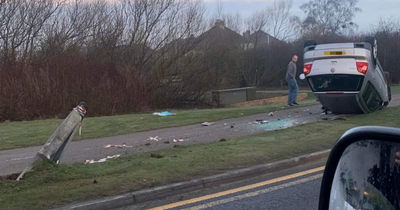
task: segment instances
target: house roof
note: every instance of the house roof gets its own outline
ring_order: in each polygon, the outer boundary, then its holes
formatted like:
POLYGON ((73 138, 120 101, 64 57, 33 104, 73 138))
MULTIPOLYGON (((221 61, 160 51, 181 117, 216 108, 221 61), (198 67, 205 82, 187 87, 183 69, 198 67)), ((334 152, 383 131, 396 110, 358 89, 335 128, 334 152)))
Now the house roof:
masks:
POLYGON ((166 50, 166 49, 175 51, 178 50, 184 46, 190 46, 197 50, 203 50, 207 48, 216 44, 222 43, 233 44, 237 44, 260 43, 269 43, 273 41, 281 41, 267 33, 261 30, 257 31, 250 35, 250 31, 246 31, 243 36, 225 26, 224 22, 221 20, 216 20, 215 25, 208 30, 197 37, 185 38, 177 39, 169 43, 161 49, 166 50))
POLYGON ((261 30, 259 30, 250 35, 250 39, 249 41, 253 43, 257 42, 260 43, 266 42, 266 41, 270 42, 274 40, 277 41, 281 41, 279 40, 267 33, 261 30))

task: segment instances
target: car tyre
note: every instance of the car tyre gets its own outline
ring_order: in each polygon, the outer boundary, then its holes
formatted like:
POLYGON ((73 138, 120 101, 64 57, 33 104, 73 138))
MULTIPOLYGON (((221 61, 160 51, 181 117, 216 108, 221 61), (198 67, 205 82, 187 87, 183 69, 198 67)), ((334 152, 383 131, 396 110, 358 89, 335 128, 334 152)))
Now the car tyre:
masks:
POLYGON ((304 44, 304 48, 315 45, 317 45, 316 41, 314 40, 306 40, 304 44))
POLYGON ((371 57, 373 61, 374 66, 376 65, 377 53, 378 49, 377 42, 376 38, 373 36, 367 36, 364 38, 364 42, 369 43, 371 46, 371 57))
POLYGON ((384 102, 383 107, 387 107, 389 104, 389 102, 384 102))
POLYGON ((390 102, 392 98, 391 94, 390 81, 390 73, 388 72, 384 72, 384 73, 386 80, 387 89, 388 95, 388 102, 390 102))

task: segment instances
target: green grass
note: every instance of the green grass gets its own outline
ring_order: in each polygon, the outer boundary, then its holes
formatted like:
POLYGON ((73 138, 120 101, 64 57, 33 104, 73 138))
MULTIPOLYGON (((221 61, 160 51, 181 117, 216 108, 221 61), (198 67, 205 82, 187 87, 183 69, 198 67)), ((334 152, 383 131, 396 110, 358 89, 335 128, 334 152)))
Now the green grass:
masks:
MULTIPOLYGON (((126 134, 142 131, 151 130, 169 127, 173 127, 186 125, 208 121, 214 121, 223 119, 240 117, 250 115, 267 112, 276 111, 277 109, 282 110, 283 104, 276 104, 272 105, 238 108, 211 109, 179 110, 170 110, 178 114, 175 116, 170 116, 166 117, 154 116, 150 113, 144 114, 136 114, 101 117, 89 117, 85 118, 82 127, 82 136, 75 135, 74 140, 78 140, 96 138, 126 134)), ((19 148, 44 144, 57 127, 59 126, 62 120, 52 119, 54 120, 46 120, 0 123, 0 150, 19 148)), ((317 104, 313 95, 308 93, 309 97, 301 102, 302 106, 317 104)))
POLYGON ((396 86, 391 86, 391 90, 392 94, 395 94, 400 93, 400 85, 394 85, 396 86))
POLYGON ((0 209, 19 210, 27 209, 34 210, 55 207, 69 203, 129 192, 145 188, 157 186, 223 172, 225 171, 273 161, 331 148, 338 137, 350 128, 365 125, 400 126, 400 107, 395 107, 382 110, 374 113, 350 117, 348 121, 325 121, 314 124, 309 124, 287 129, 234 139, 223 142, 218 142, 195 145, 184 146, 153 152, 163 156, 163 158, 151 158, 151 153, 146 153, 123 157, 103 163, 87 165, 82 164, 64 165, 53 165, 46 163, 41 165, 26 175, 25 180, 19 182, 11 181, 0 181, 0 209), (97 184, 92 183, 96 180, 97 184))

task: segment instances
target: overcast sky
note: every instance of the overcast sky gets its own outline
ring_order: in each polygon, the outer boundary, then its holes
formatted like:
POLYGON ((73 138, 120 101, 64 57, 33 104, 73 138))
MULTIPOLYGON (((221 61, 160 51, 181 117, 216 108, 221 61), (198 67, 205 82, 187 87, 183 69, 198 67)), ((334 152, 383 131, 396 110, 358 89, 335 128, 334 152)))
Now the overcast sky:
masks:
MULTIPOLYGON (((372 24, 377 25, 380 17, 389 18, 394 18, 400 21, 400 0, 360 0, 358 3, 358 7, 362 8, 362 12, 358 13, 353 21, 359 25, 359 31, 366 31, 370 29, 372 24)), ((226 13, 235 12, 237 11, 241 13, 243 17, 248 17, 252 12, 260 9, 265 8, 273 3, 273 0, 223 0, 223 11, 226 13)), ((304 3, 309 1, 307 0, 294 0, 293 7, 291 11, 293 15, 296 15, 300 17, 304 17, 304 13, 298 8, 304 3)), ((209 12, 214 12, 217 5, 217 0, 204 0, 204 1, 209 12)))

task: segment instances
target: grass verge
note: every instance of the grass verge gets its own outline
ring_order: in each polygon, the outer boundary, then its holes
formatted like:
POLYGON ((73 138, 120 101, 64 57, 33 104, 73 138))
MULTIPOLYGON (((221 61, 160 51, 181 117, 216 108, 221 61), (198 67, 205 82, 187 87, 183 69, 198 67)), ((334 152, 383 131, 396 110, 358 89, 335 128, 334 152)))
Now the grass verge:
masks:
POLYGON ((11 181, 0 181, 0 209, 19 210, 28 209, 32 210, 49 208, 75 202, 128 192, 190 179, 202 176, 220 173, 224 171, 264 163, 330 148, 341 134, 352 127, 365 125, 400 126, 400 107, 395 107, 382 110, 374 113, 350 117, 348 121, 324 121, 319 123, 304 125, 292 128, 229 140, 224 142, 218 142, 178 147, 151 153, 144 153, 112 160, 103 163, 87 165, 82 164, 60 165, 42 164, 33 171, 27 174, 24 180, 19 182, 11 181), (323 130, 325 132, 314 132, 323 130))
POLYGON ((393 85, 392 87, 391 85, 391 90, 392 94, 396 94, 400 93, 400 85, 393 85))
MULTIPOLYGON (((282 109, 283 104, 273 104, 273 105, 250 107, 217 109, 204 109, 177 111, 179 110, 170 110, 178 114, 176 116, 162 117, 154 116, 150 113, 100 117, 91 117, 85 118, 82 128, 82 136, 75 135, 74 140, 88 139, 119 135, 163 128, 180 126, 209 121, 214 121, 224 119, 233 118, 273 111, 282 109)), ((49 120, 44 120, 16 122, 0 123, 0 150, 12 149, 40 145, 44 144, 50 136, 63 120, 51 119, 49 120)), ((308 98, 301 102, 301 106, 307 106, 317 104, 313 94, 309 94, 308 98)))

